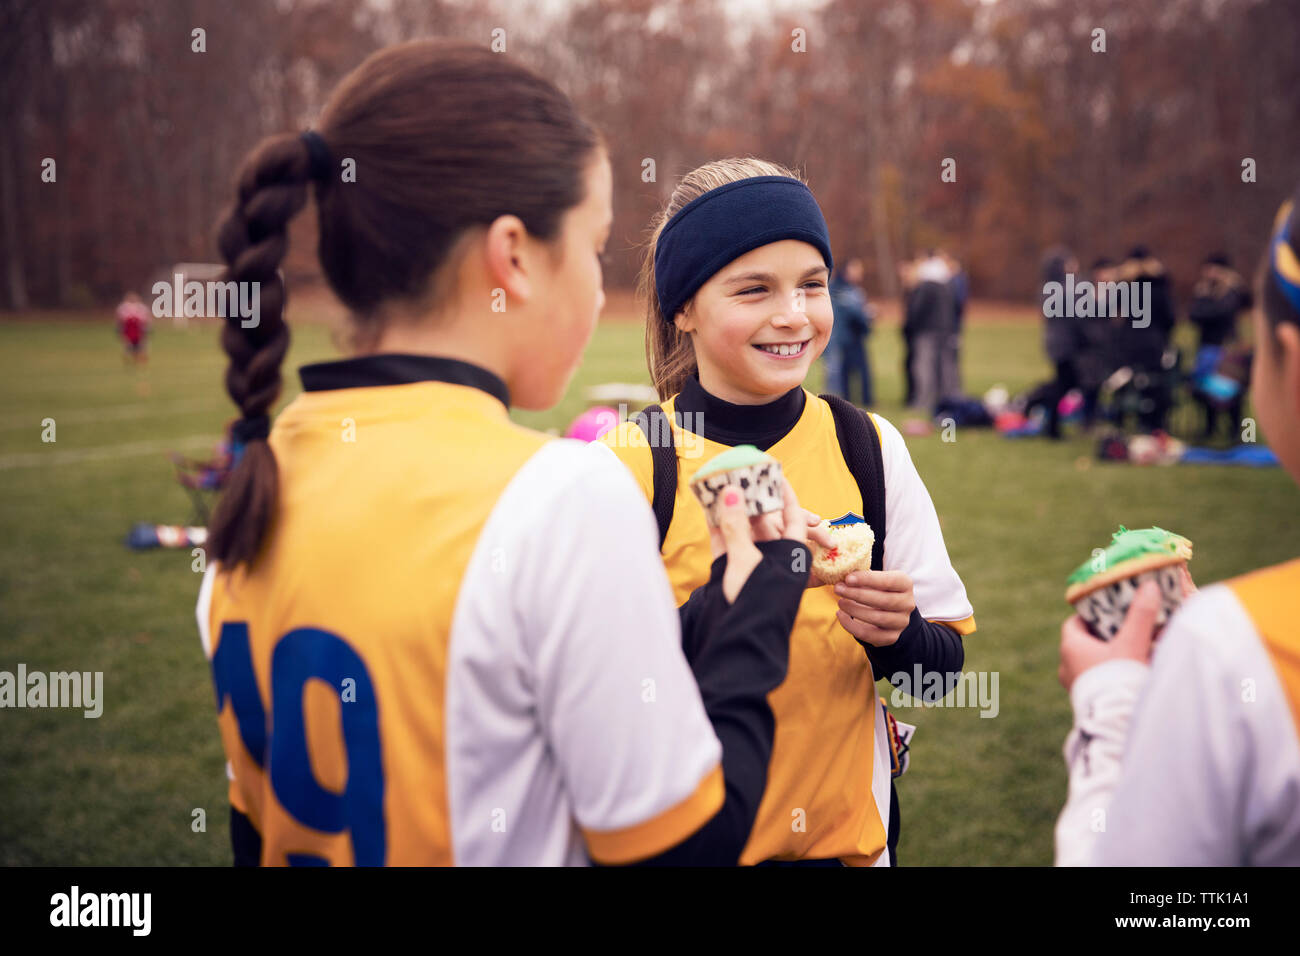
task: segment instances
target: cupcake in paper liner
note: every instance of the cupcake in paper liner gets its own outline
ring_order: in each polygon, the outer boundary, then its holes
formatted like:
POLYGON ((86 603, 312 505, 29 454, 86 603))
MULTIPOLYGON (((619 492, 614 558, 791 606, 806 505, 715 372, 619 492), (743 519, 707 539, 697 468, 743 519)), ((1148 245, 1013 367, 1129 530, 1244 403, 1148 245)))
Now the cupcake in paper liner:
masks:
POLYGON ((716 456, 700 467, 691 482, 691 488, 703 507, 710 527, 716 527, 715 506, 723 488, 729 485, 736 485, 743 494, 747 516, 753 517, 784 509, 783 474, 780 462, 752 445, 738 445, 716 456))
POLYGON ((1066 601, 1071 603, 1094 636, 1109 642, 1120 629, 1135 594, 1144 581, 1154 580, 1160 588, 1161 606, 1156 619, 1156 626, 1161 627, 1182 603, 1188 578, 1187 563, 1192 558, 1192 543, 1186 538, 1157 527, 1130 531, 1122 526, 1114 534, 1110 545, 1074 571, 1067 580, 1066 601))
POLYGON ((832 537, 833 545, 825 548, 810 539, 814 551, 813 572, 823 584, 834 584, 842 582, 853 572, 870 570, 874 543, 874 531, 867 522, 859 521, 842 525, 831 524, 828 520, 823 520, 820 527, 832 537))

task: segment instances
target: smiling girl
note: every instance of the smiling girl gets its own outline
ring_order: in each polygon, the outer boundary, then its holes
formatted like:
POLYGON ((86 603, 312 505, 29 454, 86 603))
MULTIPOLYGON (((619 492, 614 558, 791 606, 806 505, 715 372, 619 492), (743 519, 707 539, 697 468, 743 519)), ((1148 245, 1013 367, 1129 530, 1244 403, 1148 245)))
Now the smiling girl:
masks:
POLYGON ((642 274, 648 360, 672 442, 649 441, 661 431, 627 422, 601 439, 632 471, 660 520, 661 552, 679 602, 709 576, 709 541, 705 518, 694 506, 689 484, 700 464, 729 446, 752 443, 778 459, 803 505, 839 524, 859 522, 868 514, 883 514, 872 571, 857 572, 843 584, 806 590, 791 639, 789 677, 770 697, 777 728, 767 789, 741 863, 775 860, 839 860, 854 865, 888 864, 897 835, 898 814, 890 770, 899 755, 891 745, 890 722, 875 694, 875 680, 901 673, 959 671, 963 660, 962 636, 976 629, 963 584, 949 562, 934 506, 895 427, 848 405, 834 406, 802 388, 810 367, 827 345, 833 320, 827 285, 833 261, 825 221, 806 183, 778 164, 752 159, 728 159, 703 165, 683 178, 655 225, 642 274))

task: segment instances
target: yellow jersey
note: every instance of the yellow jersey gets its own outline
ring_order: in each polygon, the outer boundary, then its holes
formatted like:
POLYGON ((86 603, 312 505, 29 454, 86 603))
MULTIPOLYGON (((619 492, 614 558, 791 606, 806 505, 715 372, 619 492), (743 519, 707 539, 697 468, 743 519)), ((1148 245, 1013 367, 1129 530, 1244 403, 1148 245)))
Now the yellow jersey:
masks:
MULTIPOLYGON (((890 771, 889 735, 875 687, 877 678, 860 643, 836 619, 837 598, 830 586, 806 590, 791 638, 787 681, 768 696, 777 722, 767 787, 741 864, 770 860, 839 858, 852 866, 880 863, 888 826, 890 771)), ((920 615, 966 636, 976 627, 962 582, 950 563, 933 503, 897 430, 880 416, 870 416, 881 440, 886 490, 885 570, 904 570, 911 578, 920 615)), ((751 419, 765 411, 730 406, 711 424, 703 404, 715 409, 728 405, 704 393, 695 377, 682 390, 692 399, 690 411, 677 409, 678 395, 661 404, 672 429, 678 461, 678 487, 673 519, 662 546, 663 560, 679 605, 708 577, 711 555, 706 521, 689 485, 701 464, 746 438, 742 424, 725 421, 726 414, 751 419)), ((829 405, 801 388, 778 401, 799 417, 766 451, 781 462, 785 476, 804 507, 832 520, 865 514, 860 490, 842 455, 829 405)), ((635 423, 625 422, 599 439, 630 469, 647 501, 653 500, 653 462, 645 435, 635 423)))
POLYGON ((230 570, 210 565, 201 590, 197 622, 213 675, 232 804, 260 835, 262 864, 574 864, 634 861, 677 846, 724 805, 721 750, 680 645, 679 617, 657 553, 653 519, 625 469, 591 446, 536 433, 509 421, 505 383, 488 371, 456 360, 422 356, 380 355, 303 367, 304 392, 279 414, 270 436, 280 476, 273 523, 254 564, 230 570))

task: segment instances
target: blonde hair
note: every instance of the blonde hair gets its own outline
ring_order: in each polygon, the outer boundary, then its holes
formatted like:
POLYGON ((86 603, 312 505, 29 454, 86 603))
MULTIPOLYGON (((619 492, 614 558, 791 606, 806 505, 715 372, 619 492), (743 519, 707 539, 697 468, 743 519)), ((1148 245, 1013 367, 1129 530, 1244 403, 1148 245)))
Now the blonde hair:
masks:
POLYGON ((778 163, 750 157, 733 157, 704 164, 683 176, 674 190, 665 208, 652 219, 643 262, 638 279, 637 290, 645 305, 645 343, 649 373, 661 401, 677 393, 688 378, 698 371, 692 338, 677 328, 672 316, 663 315, 657 293, 654 262, 660 236, 667 221, 690 202, 707 192, 726 184, 760 176, 786 176, 807 183, 803 176, 778 163))

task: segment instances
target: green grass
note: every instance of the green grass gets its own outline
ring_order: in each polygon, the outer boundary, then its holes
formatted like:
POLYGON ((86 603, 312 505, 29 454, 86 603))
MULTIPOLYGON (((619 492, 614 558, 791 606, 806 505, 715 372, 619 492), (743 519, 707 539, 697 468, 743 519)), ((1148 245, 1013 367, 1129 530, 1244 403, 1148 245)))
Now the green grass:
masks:
MULTIPOLYGON (((65 709, 0 711, 0 864, 228 864, 224 775, 210 680, 196 634, 193 609, 198 582, 188 552, 129 552, 122 543, 129 525, 138 519, 184 522, 190 507, 163 454, 169 446, 199 453, 232 413, 221 386, 223 363, 211 327, 157 331, 147 369, 124 368, 107 322, 0 323, 0 490, 0 669, 104 671, 104 713, 97 721, 65 709), (141 443, 145 452, 115 457, 82 453, 141 443), (40 441, 44 418, 57 421, 57 442, 40 441), (194 809, 206 811, 206 833, 191 829, 194 809)), ((936 502, 953 562, 966 583, 980 630, 967 641, 967 669, 999 672, 1000 714, 983 720, 976 709, 904 708, 898 716, 919 726, 909 772, 900 782, 903 828, 900 856, 905 864, 1048 864, 1052 856, 1052 824, 1066 794, 1060 747, 1069 724, 1068 702, 1055 680, 1064 576, 1120 524, 1174 528, 1196 542, 1195 576, 1202 584, 1300 554, 1299 492, 1282 470, 1107 467, 1092 461, 1090 441, 1009 441, 979 430, 962 430, 951 444, 934 437, 908 439, 911 453, 936 502)), ((1015 391, 1047 376, 1036 327, 1009 322, 972 326, 964 354, 967 391, 978 394, 999 381, 1015 391)), ((582 409, 581 388, 600 381, 646 381, 639 326, 602 325, 567 398, 552 412, 519 415, 531 427, 560 428, 582 409)), ((900 423, 897 331, 882 328, 871 342, 881 413, 900 423)), ((324 327, 299 326, 286 369, 334 354, 324 327)))

